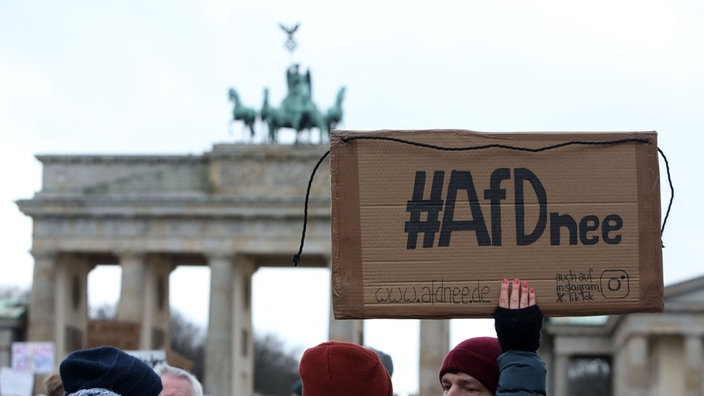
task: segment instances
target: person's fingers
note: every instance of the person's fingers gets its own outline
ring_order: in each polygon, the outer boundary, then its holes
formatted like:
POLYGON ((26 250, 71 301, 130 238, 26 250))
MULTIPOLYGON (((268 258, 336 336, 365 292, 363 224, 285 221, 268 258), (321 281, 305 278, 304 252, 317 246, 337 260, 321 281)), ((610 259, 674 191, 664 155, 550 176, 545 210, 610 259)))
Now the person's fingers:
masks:
POLYGON ((521 284, 519 302, 519 308, 526 308, 528 305, 528 294, 529 296, 528 287, 528 282, 524 280, 521 284))
POLYGON ((529 291, 529 306, 537 305, 536 304, 536 299, 535 290, 534 288, 530 288, 529 291))
POLYGON ((503 279, 500 289, 499 304, 500 307, 505 308, 509 308, 509 283, 507 279, 503 279))
POLYGON ((510 294, 509 300, 509 308, 512 309, 518 309, 519 307, 520 287, 520 283, 518 278, 515 278, 513 282, 510 294))

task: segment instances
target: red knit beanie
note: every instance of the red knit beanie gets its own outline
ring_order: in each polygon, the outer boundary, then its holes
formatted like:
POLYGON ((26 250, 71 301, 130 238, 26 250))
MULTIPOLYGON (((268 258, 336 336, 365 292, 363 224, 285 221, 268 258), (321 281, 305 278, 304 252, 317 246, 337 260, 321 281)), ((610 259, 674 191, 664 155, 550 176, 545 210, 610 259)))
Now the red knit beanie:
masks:
POLYGON ((499 373, 499 369, 497 359, 500 354, 500 347, 497 339, 492 337, 478 337, 468 339, 460 343, 448 353, 444 360, 439 373, 440 381, 446 372, 457 373, 464 373, 473 377, 479 381, 493 393, 495 393, 498 385, 499 373))
POLYGON ((344 342, 330 341, 308 349, 304 353, 299 364, 299 372, 302 382, 302 396, 392 396, 393 392, 391 378, 375 352, 360 345, 344 342))

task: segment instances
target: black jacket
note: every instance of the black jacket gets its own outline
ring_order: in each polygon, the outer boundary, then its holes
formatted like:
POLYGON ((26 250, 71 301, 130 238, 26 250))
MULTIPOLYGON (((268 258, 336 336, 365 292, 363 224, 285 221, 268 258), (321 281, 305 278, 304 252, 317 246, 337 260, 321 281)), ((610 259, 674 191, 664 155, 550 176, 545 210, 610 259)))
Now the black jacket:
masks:
POLYGON ((510 350, 501 354, 497 360, 500 372, 499 381, 496 396, 525 396, 546 395, 546 371, 544 363, 534 352, 530 352, 514 350, 510 350))

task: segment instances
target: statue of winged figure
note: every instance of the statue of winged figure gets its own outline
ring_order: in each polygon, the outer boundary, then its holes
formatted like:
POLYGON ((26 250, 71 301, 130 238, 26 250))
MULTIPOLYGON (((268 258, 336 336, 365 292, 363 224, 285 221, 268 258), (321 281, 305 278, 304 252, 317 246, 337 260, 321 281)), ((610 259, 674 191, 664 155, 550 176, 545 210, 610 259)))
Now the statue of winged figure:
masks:
MULTIPOLYGON (((323 142, 331 130, 341 122, 343 117, 342 104, 345 93, 344 85, 339 91, 334 106, 323 113, 312 100, 312 79, 310 70, 303 71, 298 63, 293 62, 286 70, 287 93, 279 107, 272 106, 269 101, 269 89, 265 88, 262 106, 259 112, 242 104, 234 88, 230 90, 230 98, 234 103, 233 120, 243 121, 246 127, 250 128, 252 136, 254 136, 254 123, 257 118, 268 127, 268 135, 270 143, 276 143, 278 130, 282 128, 289 128, 296 131, 295 143, 299 143, 299 134, 305 130, 310 134, 310 130, 317 129, 320 133, 319 142, 323 142)), ((300 26, 299 22, 289 27, 279 22, 279 26, 287 35, 286 48, 292 53, 297 45, 294 35, 300 26)))

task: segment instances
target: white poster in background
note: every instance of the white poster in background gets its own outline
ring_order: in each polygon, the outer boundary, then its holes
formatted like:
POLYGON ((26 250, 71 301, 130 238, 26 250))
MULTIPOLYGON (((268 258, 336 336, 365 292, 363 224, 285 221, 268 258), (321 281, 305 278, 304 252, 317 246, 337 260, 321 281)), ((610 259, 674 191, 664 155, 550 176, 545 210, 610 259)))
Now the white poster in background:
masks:
POLYGON ((14 342, 12 345, 12 369, 19 371, 26 371, 37 374, 48 374, 52 372, 55 366, 54 361, 55 348, 53 342, 14 342))
POLYGON ((29 371, 20 371, 7 367, 0 367, 0 395, 5 396, 31 396, 32 394, 34 383, 33 373, 29 371))

